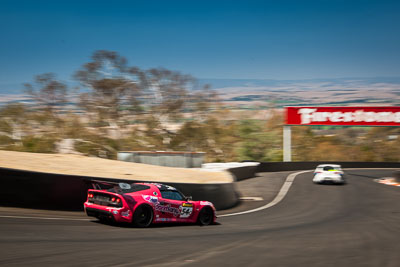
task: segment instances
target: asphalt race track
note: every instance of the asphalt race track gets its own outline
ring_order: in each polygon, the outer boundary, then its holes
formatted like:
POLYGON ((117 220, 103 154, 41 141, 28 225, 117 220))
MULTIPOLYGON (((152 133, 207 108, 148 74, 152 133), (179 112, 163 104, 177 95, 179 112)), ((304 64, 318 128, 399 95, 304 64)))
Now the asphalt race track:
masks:
MULTIPOLYGON (((298 175, 283 200, 271 208, 243 215, 220 217, 217 225, 202 227, 194 225, 157 226, 146 229, 139 229, 126 226, 104 225, 88 218, 82 213, 64 214, 55 216, 54 212, 13 209, 0 212, 0 266, 185 266, 345 266, 400 266, 400 188, 376 183, 372 179, 390 176, 394 170, 346 170, 348 184, 344 186, 326 185, 314 185, 311 181, 312 176, 311 172, 298 175)), ((254 202, 246 202, 233 210, 220 213, 225 214, 262 206, 273 199, 289 173, 270 173, 254 179, 243 181, 239 186, 241 191, 263 197, 264 201, 254 202), (262 185, 272 181, 269 177, 276 177, 271 187, 262 185)))

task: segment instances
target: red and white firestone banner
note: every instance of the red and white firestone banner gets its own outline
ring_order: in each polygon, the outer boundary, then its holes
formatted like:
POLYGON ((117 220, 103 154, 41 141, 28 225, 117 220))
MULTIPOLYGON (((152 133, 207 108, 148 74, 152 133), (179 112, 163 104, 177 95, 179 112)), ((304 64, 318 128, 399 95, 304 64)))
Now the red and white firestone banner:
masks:
POLYGON ((400 126, 400 106, 394 107, 286 107, 286 125, 336 125, 359 126, 400 126))

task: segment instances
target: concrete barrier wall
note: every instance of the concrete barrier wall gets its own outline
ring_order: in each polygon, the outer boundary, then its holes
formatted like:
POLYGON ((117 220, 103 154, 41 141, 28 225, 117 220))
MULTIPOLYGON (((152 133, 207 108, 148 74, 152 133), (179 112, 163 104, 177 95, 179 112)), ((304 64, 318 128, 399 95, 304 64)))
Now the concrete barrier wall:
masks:
MULTIPOLYGON (((83 204, 86 199, 88 189, 92 187, 92 180, 98 180, 120 182, 126 182, 127 180, 81 176, 65 175, 35 172, 4 168, 0 168, 0 206, 12 206, 32 208, 54 209, 61 210, 83 210, 83 204)), ((234 183, 216 184, 197 184, 169 183, 168 184, 175 187, 187 196, 191 195, 194 200, 207 200, 213 202, 215 206, 218 210, 226 209, 234 206, 238 203, 239 199, 234 187, 234 183)), ((127 182, 140 182, 136 180, 130 180, 127 182)))
POLYGON ((246 166, 242 167, 237 167, 228 169, 228 170, 234 177, 236 181, 239 181, 255 177, 258 169, 258 166, 246 166))
POLYGON ((257 168, 259 164, 258 162, 229 162, 227 163, 207 163, 202 165, 202 169, 204 170, 217 171, 226 171, 230 172, 235 180, 236 181, 240 181, 246 179, 252 178, 256 176, 257 168))
POLYGON ((317 165, 322 164, 338 164, 342 166, 342 168, 400 168, 400 162, 329 162, 323 161, 325 162, 262 162, 258 165, 257 172, 272 172, 285 171, 306 170, 310 170, 315 169, 317 165))
POLYGON ((31 208, 39 208, 63 210, 81 210, 83 202, 86 198, 88 186, 91 184, 85 183, 83 178, 67 175, 54 175, 52 174, 0 168, 0 205, 5 206, 15 206, 31 208))

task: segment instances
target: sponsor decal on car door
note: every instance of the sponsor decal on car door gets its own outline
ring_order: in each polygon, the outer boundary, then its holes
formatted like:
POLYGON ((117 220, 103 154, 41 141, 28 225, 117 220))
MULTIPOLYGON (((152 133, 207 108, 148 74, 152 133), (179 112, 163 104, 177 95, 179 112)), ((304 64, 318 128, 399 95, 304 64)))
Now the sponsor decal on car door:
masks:
POLYGON ((180 221, 180 218, 184 220, 189 218, 193 213, 193 205, 194 204, 181 201, 166 199, 160 199, 159 203, 155 205, 155 209, 157 213, 158 211, 159 218, 164 218, 168 221, 180 221))
POLYGON ((179 216, 180 212, 179 207, 179 203, 177 203, 178 201, 171 200, 162 198, 160 198, 158 203, 155 205, 155 209, 159 216, 159 218, 163 218, 167 221, 176 221, 176 220, 179 216))

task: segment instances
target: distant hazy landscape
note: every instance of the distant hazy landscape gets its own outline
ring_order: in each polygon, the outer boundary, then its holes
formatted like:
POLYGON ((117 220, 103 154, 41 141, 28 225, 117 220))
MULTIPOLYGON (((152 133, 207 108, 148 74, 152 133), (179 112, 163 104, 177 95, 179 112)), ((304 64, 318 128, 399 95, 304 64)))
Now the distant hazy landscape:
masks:
POLYGON ((348 78, 345 79, 296 80, 281 81, 273 80, 207 80, 207 83, 211 84, 213 89, 217 90, 222 100, 233 105, 245 105, 251 103, 261 105, 264 103, 274 103, 276 108, 288 105, 383 105, 400 105, 400 78, 376 78, 372 79, 354 78, 348 78))
MULTIPOLYGON (((222 102, 229 106, 240 108, 245 108, 252 104, 261 107, 265 105, 277 107, 303 105, 400 105, 400 78, 392 77, 394 78, 353 78, 331 79, 289 80, 235 79, 199 79, 199 85, 209 84, 213 90, 217 92, 222 102)), ((0 84, 0 104, 29 101, 29 97, 23 91, 22 84, 0 84)))

